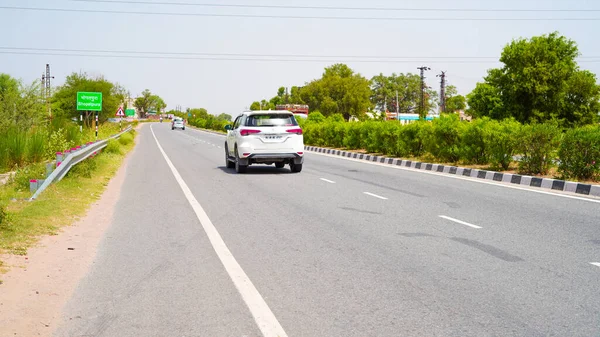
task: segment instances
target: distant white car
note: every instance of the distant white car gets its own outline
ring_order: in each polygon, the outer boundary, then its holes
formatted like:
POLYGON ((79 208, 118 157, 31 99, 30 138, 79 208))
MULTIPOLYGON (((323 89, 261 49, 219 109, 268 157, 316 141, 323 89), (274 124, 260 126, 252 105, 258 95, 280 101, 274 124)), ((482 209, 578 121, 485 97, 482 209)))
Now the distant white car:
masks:
POLYGON ((244 173, 249 165, 256 164, 274 164, 278 168, 283 168, 287 163, 293 173, 301 172, 304 159, 304 152, 303 133, 292 113, 288 111, 279 111, 252 111, 244 112, 236 118, 233 125, 226 125, 227 135, 225 143, 225 160, 227 168, 235 168, 237 173, 244 173))
POLYGON ((177 128, 184 130, 185 130, 185 124, 182 118, 177 118, 172 121, 172 130, 176 129, 177 128))

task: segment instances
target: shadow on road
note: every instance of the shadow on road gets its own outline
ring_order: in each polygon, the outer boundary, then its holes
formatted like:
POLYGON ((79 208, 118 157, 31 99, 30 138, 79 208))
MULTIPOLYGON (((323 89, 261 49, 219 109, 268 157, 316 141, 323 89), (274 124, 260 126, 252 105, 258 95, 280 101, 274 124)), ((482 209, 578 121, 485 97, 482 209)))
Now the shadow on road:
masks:
MULTIPOLYGON (((248 167, 248 168, 245 174, 253 175, 254 174, 274 175, 283 174, 292 174, 291 170, 287 167, 279 169, 271 165, 252 165, 248 167)), ((230 174, 239 174, 233 169, 229 169, 224 166, 220 166, 217 168, 225 173, 230 174)))

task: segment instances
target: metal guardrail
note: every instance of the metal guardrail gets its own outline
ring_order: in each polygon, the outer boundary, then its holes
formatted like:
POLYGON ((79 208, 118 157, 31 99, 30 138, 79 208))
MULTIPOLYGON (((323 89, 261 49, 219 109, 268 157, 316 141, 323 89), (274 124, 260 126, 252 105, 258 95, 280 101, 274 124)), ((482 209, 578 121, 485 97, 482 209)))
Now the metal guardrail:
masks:
POLYGON ((60 164, 60 165, 56 167, 44 181, 42 185, 37 189, 29 201, 33 201, 51 184, 56 181, 59 181, 63 179, 73 166, 90 157, 92 154, 96 153, 107 146, 109 140, 113 139, 117 139, 123 134, 130 131, 133 128, 129 125, 125 130, 106 139, 95 142, 80 149, 72 152, 67 155, 60 164))

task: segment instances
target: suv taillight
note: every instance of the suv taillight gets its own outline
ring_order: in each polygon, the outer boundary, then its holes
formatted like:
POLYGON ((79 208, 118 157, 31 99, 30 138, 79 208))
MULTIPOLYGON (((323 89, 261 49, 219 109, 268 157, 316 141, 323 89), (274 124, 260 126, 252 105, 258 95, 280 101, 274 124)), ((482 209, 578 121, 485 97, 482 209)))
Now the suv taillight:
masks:
POLYGON ((257 134, 261 132, 260 130, 247 129, 243 129, 239 131, 241 136, 245 136, 253 134, 257 134))
POLYGON ((285 131, 289 133, 294 133, 298 135, 302 135, 303 133, 302 129, 300 128, 296 128, 292 129, 289 129, 285 131))

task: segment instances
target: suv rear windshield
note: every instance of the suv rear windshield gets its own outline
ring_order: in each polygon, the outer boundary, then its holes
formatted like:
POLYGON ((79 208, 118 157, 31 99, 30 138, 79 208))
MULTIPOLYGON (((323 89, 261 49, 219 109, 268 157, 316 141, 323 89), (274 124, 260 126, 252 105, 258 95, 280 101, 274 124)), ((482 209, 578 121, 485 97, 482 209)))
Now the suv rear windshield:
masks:
POLYGON ((292 114, 257 114, 257 115, 249 115, 246 121, 246 126, 259 127, 286 126, 296 126, 298 125, 292 114))

